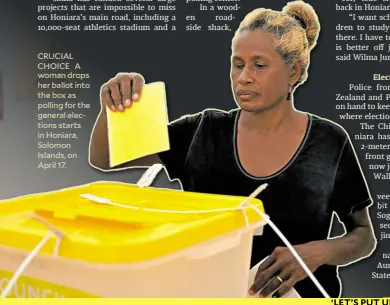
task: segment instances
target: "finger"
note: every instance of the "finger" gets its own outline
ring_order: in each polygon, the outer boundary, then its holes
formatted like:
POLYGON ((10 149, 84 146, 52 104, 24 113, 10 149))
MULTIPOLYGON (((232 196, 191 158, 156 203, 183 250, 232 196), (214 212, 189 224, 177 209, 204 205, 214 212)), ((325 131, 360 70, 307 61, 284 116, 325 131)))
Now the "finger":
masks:
POLYGON ((270 257, 268 257, 268 258, 264 260, 264 262, 260 264, 258 268, 255 276, 255 280, 257 280, 259 275, 264 271, 270 267, 274 262, 274 260, 270 257))
POLYGON ((260 288, 261 290, 262 286, 266 284, 266 283, 273 275, 278 273, 282 266, 281 265, 278 261, 278 257, 285 251, 285 247, 276 247, 269 257, 260 265, 255 276, 255 284, 250 288, 249 293, 251 295, 255 294, 260 288), (256 286, 256 280, 259 280, 260 274, 263 274, 263 281, 259 281, 259 282, 256 286), (270 267, 271 269, 267 271, 270 275, 264 277, 264 274, 265 270, 269 269, 270 267), (253 286, 255 290, 252 289, 253 286))
POLYGON ((291 278, 291 270, 288 268, 280 268, 282 269, 280 272, 276 273, 274 277, 267 283, 265 288, 263 289, 259 295, 259 297, 266 297, 273 293, 276 289, 281 288, 284 284, 286 282, 291 278))
POLYGON ((124 106, 125 107, 130 107, 132 103, 131 96, 131 82, 132 82, 131 78, 129 74, 124 74, 117 77, 117 80, 120 86, 120 90, 122 98, 122 103, 124 106))
POLYGON ((119 83, 115 80, 111 81, 110 80, 109 86, 111 97, 115 105, 117 110, 122 111, 124 110, 124 107, 122 103, 122 99, 120 90, 119 85, 119 83))
POLYGON ((279 298, 285 295, 289 290, 293 288, 296 283, 296 281, 292 278, 288 279, 290 280, 285 281, 281 287, 272 295, 272 298, 279 298))
POLYGON ((143 86, 144 86, 145 82, 144 78, 139 74, 134 74, 132 78, 132 85, 131 89, 132 93, 132 97, 133 101, 138 101, 140 98, 143 86))
POLYGON ((116 108, 110 94, 110 90, 107 84, 105 85, 103 85, 101 91, 101 101, 102 107, 105 111, 105 107, 109 107, 112 111, 116 111, 116 108))
POLYGON ((276 261, 279 256, 287 250, 289 250, 285 247, 276 247, 272 253, 271 252, 270 258, 274 261, 276 261))
POLYGON ((283 280, 278 276, 274 276, 265 286, 264 289, 260 292, 259 297, 265 298, 277 289, 283 284, 283 280))
POLYGON ((249 293, 251 295, 253 295, 261 290, 274 275, 279 273, 280 269, 280 265, 277 260, 275 263, 274 263, 269 267, 265 270, 259 274, 258 278, 251 287, 249 293))

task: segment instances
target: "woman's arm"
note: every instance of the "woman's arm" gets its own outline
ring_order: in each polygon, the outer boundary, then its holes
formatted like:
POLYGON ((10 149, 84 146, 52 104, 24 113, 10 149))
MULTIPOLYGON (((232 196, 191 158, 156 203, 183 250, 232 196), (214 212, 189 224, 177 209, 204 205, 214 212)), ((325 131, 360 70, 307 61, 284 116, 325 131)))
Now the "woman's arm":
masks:
MULTIPOLYGON (((347 232, 345 235, 332 239, 316 241, 294 246, 295 249, 305 263, 312 272, 316 271, 321 265, 345 265, 356 261, 370 255, 375 248, 376 244, 376 239, 372 228, 370 219, 367 208, 352 213, 349 217, 344 218, 344 222, 347 232)), ((304 279, 308 276, 301 266, 287 247, 277 247, 263 264, 259 266, 254 283, 250 289, 249 293, 253 295, 261 290, 260 297, 266 297, 276 289, 279 288, 275 297, 280 297, 286 293, 298 282, 304 279)))
POLYGON ((376 240, 367 207, 366 208, 353 213, 346 219, 344 224, 347 231, 346 235, 332 239, 321 241, 319 243, 326 253, 323 264, 332 265, 346 265, 366 257, 372 253, 376 246, 376 240))

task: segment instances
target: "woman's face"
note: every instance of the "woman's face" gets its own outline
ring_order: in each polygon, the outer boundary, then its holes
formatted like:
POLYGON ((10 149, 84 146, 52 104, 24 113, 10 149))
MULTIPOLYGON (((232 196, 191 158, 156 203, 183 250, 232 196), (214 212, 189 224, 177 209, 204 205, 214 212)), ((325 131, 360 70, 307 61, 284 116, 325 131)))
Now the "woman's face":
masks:
POLYGON ((246 30, 239 35, 232 50, 231 73, 232 88, 235 99, 239 107, 246 111, 254 112, 258 112, 273 108, 286 99, 289 88, 289 84, 291 73, 291 69, 285 63, 281 57, 274 49, 274 40, 272 35, 268 34, 261 30, 250 31, 246 30))

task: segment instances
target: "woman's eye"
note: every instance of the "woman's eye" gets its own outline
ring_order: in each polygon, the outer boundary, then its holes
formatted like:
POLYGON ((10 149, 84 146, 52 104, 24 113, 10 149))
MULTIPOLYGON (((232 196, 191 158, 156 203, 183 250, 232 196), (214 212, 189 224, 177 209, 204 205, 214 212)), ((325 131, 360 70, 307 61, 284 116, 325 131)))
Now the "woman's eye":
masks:
POLYGON ((239 69, 241 69, 245 66, 242 64, 235 64, 235 67, 239 69))
POLYGON ((266 65, 264 64, 255 64, 255 67, 259 69, 262 69, 266 67, 266 65))

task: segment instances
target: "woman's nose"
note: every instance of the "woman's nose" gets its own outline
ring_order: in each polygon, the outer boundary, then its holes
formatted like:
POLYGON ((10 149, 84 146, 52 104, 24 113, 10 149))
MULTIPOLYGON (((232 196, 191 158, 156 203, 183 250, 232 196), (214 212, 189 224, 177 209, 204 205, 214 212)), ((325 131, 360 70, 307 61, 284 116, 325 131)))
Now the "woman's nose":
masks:
POLYGON ((242 70, 238 80, 240 82, 238 83, 244 84, 253 83, 254 81, 253 76, 251 72, 250 67, 244 67, 242 70))

